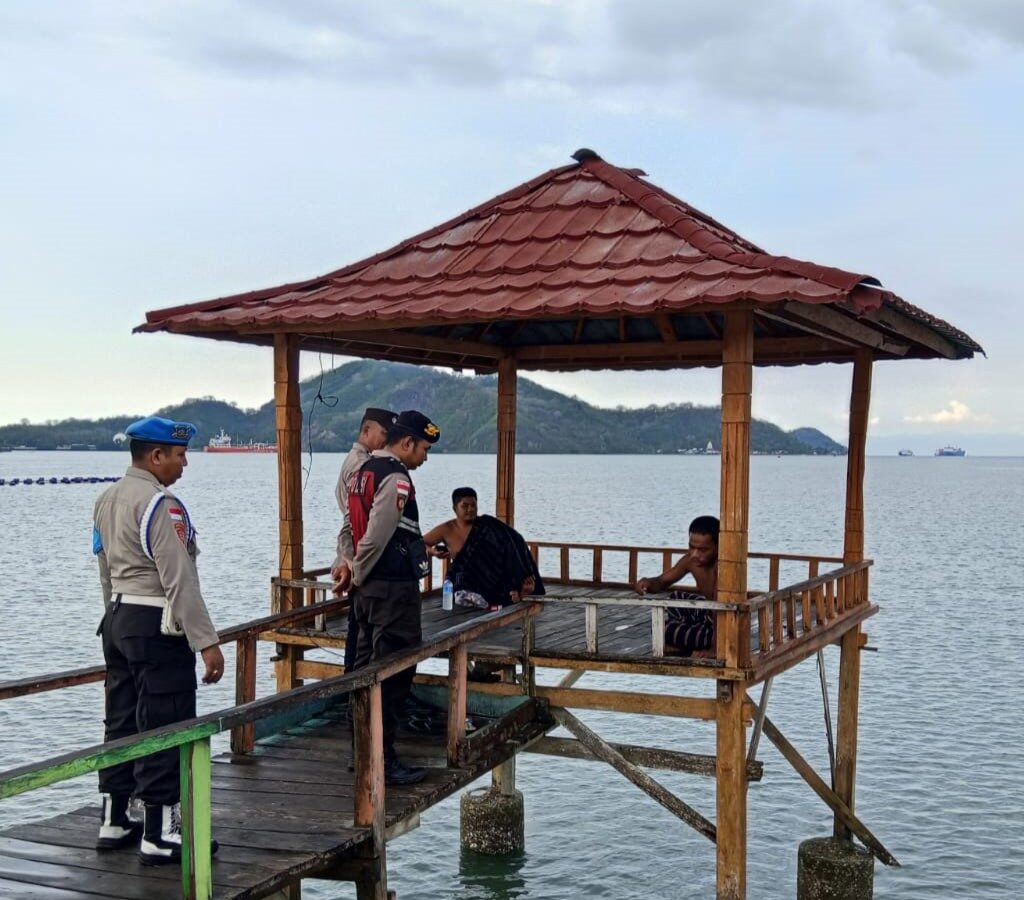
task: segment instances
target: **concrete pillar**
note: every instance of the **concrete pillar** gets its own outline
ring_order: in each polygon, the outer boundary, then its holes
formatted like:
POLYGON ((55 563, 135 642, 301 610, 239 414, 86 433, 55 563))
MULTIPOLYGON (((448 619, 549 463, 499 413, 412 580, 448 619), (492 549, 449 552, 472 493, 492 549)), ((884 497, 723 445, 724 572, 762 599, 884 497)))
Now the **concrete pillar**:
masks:
POLYGON ((462 849, 489 855, 507 855, 522 852, 525 845, 524 820, 524 800, 521 792, 503 793, 491 787, 472 790, 462 795, 460 806, 460 836, 462 849))
POLYGON ((830 837, 808 839, 800 844, 798 852, 798 871, 797 900, 872 900, 873 890, 874 857, 866 850, 848 841, 830 837))

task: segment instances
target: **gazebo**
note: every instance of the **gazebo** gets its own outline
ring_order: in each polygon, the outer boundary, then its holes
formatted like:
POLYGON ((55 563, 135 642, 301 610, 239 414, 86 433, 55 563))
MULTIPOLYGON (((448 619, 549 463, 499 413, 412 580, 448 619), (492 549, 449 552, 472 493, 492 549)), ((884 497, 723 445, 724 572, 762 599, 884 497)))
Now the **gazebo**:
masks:
MULTIPOLYGON (((722 414, 719 573, 714 661, 667 658, 659 647, 657 614, 649 650, 627 654, 601 653, 596 599, 588 600, 584 647, 533 651, 535 664, 715 678, 718 692, 709 707, 689 706, 717 723, 717 836, 718 898, 746 896, 747 722, 772 737, 763 711, 747 700, 747 691, 833 643, 840 645, 839 714, 833 787, 815 785, 813 773, 800 772, 833 809, 838 836, 862 835, 854 812, 860 654, 864 641, 861 623, 878 609, 869 599, 864 542, 863 482, 872 370, 874 360, 967 359, 982 349, 969 336, 895 295, 872 276, 770 254, 648 180, 643 171, 611 165, 591 150, 579 150, 570 166, 553 169, 389 250, 316 278, 150 313, 136 331, 162 331, 273 347, 280 500, 280 577, 284 584, 304 577, 298 360, 303 350, 498 373, 497 515, 514 522, 517 372, 722 367, 722 414), (852 363, 844 546, 834 557, 807 557, 808 579, 779 586, 780 554, 751 554, 748 547, 752 367, 825 363, 852 363), (748 590, 748 558, 768 558, 771 575, 766 589, 748 590)), ((566 600, 572 585, 616 586, 602 576, 603 551, 628 550, 631 578, 641 549, 589 547, 594 567, 586 579, 570 578, 568 545, 559 545, 566 600)), ((300 641, 280 646, 278 690, 288 689, 318 671, 303 660, 300 641)), ((300 589, 284 592, 284 607, 303 602, 300 589)), ((806 763, 783 748, 775 742, 799 771, 806 763)))

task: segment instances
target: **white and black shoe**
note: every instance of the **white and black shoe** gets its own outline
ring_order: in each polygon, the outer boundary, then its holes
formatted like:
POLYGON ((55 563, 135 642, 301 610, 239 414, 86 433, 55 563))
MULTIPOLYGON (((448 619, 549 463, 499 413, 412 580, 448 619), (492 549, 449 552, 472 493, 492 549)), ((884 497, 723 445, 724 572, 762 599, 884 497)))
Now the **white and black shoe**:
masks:
POLYGON ((179 804, 169 805, 145 804, 144 830, 139 850, 139 859, 145 865, 157 865, 180 862, 181 854, 181 835, 180 808, 179 804))
POLYGON ((130 795, 102 794, 101 823, 95 847, 99 852, 125 848, 138 842, 143 830, 142 823, 131 819, 129 813, 130 795))
MULTIPOLYGON (((180 863, 182 842, 180 811, 180 804, 168 805, 146 804, 144 829, 138 855, 142 864, 151 866, 172 863, 180 863)), ((216 840, 211 840, 211 854, 215 854, 219 848, 216 840)))

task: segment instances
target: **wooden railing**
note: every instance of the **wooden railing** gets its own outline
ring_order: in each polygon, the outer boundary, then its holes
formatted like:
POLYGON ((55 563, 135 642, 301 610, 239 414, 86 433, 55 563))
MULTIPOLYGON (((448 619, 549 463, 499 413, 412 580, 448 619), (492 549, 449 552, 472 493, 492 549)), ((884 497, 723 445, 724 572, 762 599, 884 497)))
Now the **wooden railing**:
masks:
MULTIPOLYGON (((565 584, 617 587, 632 587, 643 574, 640 569, 641 561, 651 566, 648 576, 670 568, 674 561, 688 551, 685 547, 658 547, 565 542, 529 541, 528 545, 543 575, 565 584), (605 577, 610 556, 625 562, 626 580, 616 580, 605 577), (558 565, 557 572, 545 571, 545 565, 552 554, 556 550, 558 565), (581 572, 574 564, 574 555, 583 555, 585 571, 581 572)), ((773 589, 770 584, 772 578, 778 579, 781 563, 807 564, 810 578, 823 564, 842 563, 842 558, 837 556, 759 552, 749 552, 748 560, 767 561, 769 569, 769 589, 773 589)))
MULTIPOLYGON (((601 607, 620 606, 643 607, 651 612, 652 656, 665 656, 664 626, 668 608, 708 608, 715 617, 717 663, 732 668, 757 668, 800 655, 818 634, 868 606, 868 571, 872 563, 868 560, 844 567, 841 556, 750 551, 748 583, 766 583, 766 587, 749 591, 747 603, 728 604, 701 600, 670 600, 667 593, 636 596, 631 590, 642 575, 652 575, 665 570, 687 550, 680 547, 656 547, 568 542, 528 541, 528 545, 544 578, 560 584, 624 589, 621 597, 558 597, 556 588, 549 585, 550 598, 537 598, 544 602, 563 602, 580 604, 584 616, 587 653, 600 654, 598 625, 601 607), (782 585, 783 573, 794 580, 782 585), (618 576, 607 574, 615 566, 618 576)), ((433 572, 420 584, 427 594, 434 584, 433 572)), ((314 584, 323 591, 324 583, 293 582, 307 590, 314 584)), ((692 591, 696 585, 683 583, 677 587, 692 591)), ((328 572, 323 569, 305 573, 312 576, 328 572)))
POLYGON ((864 560, 819 574, 815 565, 806 580, 780 588, 776 580, 769 591, 751 598, 746 605, 756 618, 757 640, 752 650, 752 663, 761 666, 779 660, 815 635, 869 607, 869 571, 873 560, 864 560))
MULTIPOLYGON (((0 800, 174 747, 180 748, 182 779, 182 884, 184 898, 212 897, 211 822, 211 735, 231 731, 233 748, 250 749, 257 724, 271 722, 275 731, 306 720, 343 694, 352 694, 355 770, 354 825, 371 829, 375 849, 381 849, 384 841, 384 788, 381 683, 387 678, 435 655, 449 654, 449 696, 447 754, 449 766, 465 765, 488 745, 487 729, 468 737, 465 733, 467 694, 467 643, 493 630, 523 621, 523 692, 532 695, 534 682, 528 656, 532 650, 532 618, 540 609, 539 604, 523 603, 491 613, 440 632, 428 643, 390 655, 355 672, 331 678, 127 738, 100 744, 0 773, 0 800)), ((334 600, 264 618, 221 632, 221 642, 237 639, 236 686, 244 681, 244 694, 250 692, 247 672, 255 672, 255 643, 260 633, 340 608, 345 601, 334 600)), ((18 696, 102 679, 104 667, 95 667, 0 684, 0 698, 18 696)), ((523 719, 522 708, 508 717, 523 719)), ((505 732, 493 728, 495 738, 505 732)))
MULTIPOLYGON (((751 573, 747 582, 754 582, 757 568, 766 569, 767 590, 748 590, 748 602, 729 604, 698 600, 670 600, 667 593, 637 597, 629 595, 642 574, 641 563, 650 565, 649 576, 668 569, 687 549, 586 543, 533 541, 528 544, 544 577, 562 584, 628 589, 621 597, 551 597, 552 602, 578 602, 584 609, 587 652, 598 654, 598 617, 600 606, 641 606, 651 609, 652 652, 655 657, 664 655, 664 626, 667 608, 706 608, 715 616, 716 652, 719 663, 731 668, 748 668, 777 663, 802 653, 817 634, 868 608, 868 560, 843 567, 840 556, 759 552, 748 553, 751 573), (801 572, 806 565, 806 578, 780 588, 781 570, 801 572), (627 577, 607 578, 610 557, 627 577), (553 572, 548 564, 556 553, 557 569, 553 572)), ((683 584, 677 587, 693 590, 694 584, 683 584)))

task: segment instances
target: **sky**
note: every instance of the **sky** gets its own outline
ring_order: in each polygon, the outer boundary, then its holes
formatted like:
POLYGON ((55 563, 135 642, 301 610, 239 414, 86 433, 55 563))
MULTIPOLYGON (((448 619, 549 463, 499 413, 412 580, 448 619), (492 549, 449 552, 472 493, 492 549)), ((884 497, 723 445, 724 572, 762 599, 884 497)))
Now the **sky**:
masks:
MULTIPOLYGON (((1018 310, 1018 244, 1024 225, 1020 146, 1024 137, 1024 5, 1016 0, 864 0, 860 2, 653 0, 462 0, 356 3, 322 0, 75 2, 6 0, 0 17, 0 424, 147 412, 189 397, 213 396, 254 408, 273 395, 270 351, 181 336, 131 334, 146 311, 308 278, 376 253, 554 167, 567 164, 576 148, 589 146, 615 165, 643 168, 652 180, 771 252, 874 275, 898 295, 970 333, 987 351, 973 361, 878 363, 874 375, 870 448, 886 452, 958 442, 971 452, 1024 454, 1023 319, 1018 310)), ((754 414, 788 428, 809 424, 845 441, 850 366, 755 370, 754 414)), ((718 402, 721 374, 711 371, 526 375, 600 406, 718 402)), ((304 376, 347 360, 303 354, 304 376)))

